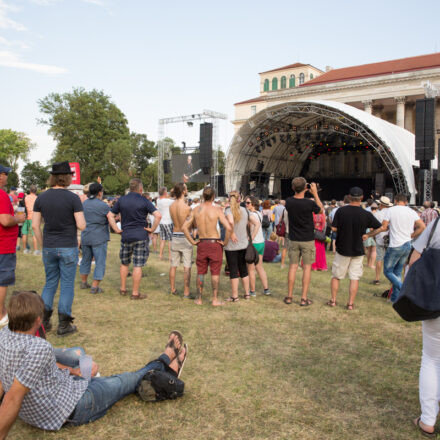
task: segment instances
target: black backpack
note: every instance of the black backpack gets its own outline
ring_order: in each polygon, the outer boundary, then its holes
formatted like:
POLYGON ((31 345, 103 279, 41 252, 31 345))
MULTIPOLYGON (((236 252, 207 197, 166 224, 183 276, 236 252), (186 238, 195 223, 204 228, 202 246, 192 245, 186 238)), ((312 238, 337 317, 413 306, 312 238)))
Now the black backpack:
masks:
POLYGON ((270 220, 268 215, 264 213, 261 224, 263 229, 266 229, 270 227, 270 220))

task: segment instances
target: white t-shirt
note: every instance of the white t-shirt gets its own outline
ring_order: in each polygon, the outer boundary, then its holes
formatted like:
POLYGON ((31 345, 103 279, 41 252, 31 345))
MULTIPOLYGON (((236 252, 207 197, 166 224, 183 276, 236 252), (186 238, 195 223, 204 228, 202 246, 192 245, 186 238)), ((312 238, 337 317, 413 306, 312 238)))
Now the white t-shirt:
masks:
MULTIPOLYGON (((377 245, 382 246, 384 246, 384 237, 388 235, 388 232, 383 232, 375 236, 375 240, 377 245)), ((382 208, 384 209, 378 210, 373 214, 380 223, 382 223, 384 219, 385 213, 385 211, 389 208, 382 208)))
POLYGON ((160 198, 158 199, 157 200, 157 206, 156 206, 162 216, 160 223, 161 224, 173 224, 170 214, 169 208, 171 204, 175 201, 174 199, 166 198, 160 198))
POLYGON ((411 241, 411 236, 414 231, 414 225, 416 221, 420 219, 417 213, 407 206, 397 205, 386 209, 383 220, 389 221, 389 230, 390 242, 389 247, 392 248, 399 247, 408 242, 411 241))
POLYGON ((254 239, 253 238, 253 243, 257 244, 262 243, 264 243, 264 238, 262 230, 262 217, 261 213, 257 212, 250 212, 250 216, 254 216, 256 217, 258 221, 260 226, 258 231, 254 239))
MULTIPOLYGON (((431 221, 426 228, 418 238, 414 241, 413 246, 416 251, 422 254, 425 249, 426 248, 430 233, 434 225, 435 221, 431 221)), ((440 221, 437 225, 432 237, 429 247, 435 249, 440 249, 440 221)))

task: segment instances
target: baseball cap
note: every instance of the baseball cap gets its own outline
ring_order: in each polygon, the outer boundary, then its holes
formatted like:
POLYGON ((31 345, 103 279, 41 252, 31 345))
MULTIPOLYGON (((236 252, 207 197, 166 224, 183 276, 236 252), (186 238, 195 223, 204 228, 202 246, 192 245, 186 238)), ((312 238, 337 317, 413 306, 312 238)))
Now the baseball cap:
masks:
POLYGON ((89 184, 88 193, 88 198, 91 199, 95 198, 103 189, 103 186, 100 184, 96 182, 89 184))
POLYGON ((357 187, 352 187, 350 190, 349 195, 355 197, 359 197, 363 196, 363 190, 361 188, 357 187))
POLYGON ((23 199, 25 195, 23 194, 25 193, 22 192, 18 193, 18 197, 19 199, 23 199))
POLYGON ((4 173, 9 174, 11 172, 12 168, 2 165, 0 165, 0 173, 4 173))

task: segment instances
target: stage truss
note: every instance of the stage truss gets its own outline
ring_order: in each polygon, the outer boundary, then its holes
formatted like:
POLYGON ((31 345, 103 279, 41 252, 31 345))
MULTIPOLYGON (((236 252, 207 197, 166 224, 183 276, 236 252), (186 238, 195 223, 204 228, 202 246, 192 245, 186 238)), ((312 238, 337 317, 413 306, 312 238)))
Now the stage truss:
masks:
MULTIPOLYGON (((218 176, 218 148, 220 147, 219 142, 219 124, 221 120, 227 120, 227 115, 222 113, 209 110, 203 110, 202 113, 196 113, 189 115, 179 116, 159 119, 158 142, 158 190, 164 186, 164 179, 163 160, 171 158, 171 144, 164 140, 165 136, 165 128, 167 124, 186 123, 201 120, 204 122, 211 122, 213 125, 213 159, 212 176, 218 176)), ((213 178, 211 180, 211 184, 216 192, 217 194, 218 188, 217 179, 213 178)))
POLYGON ((276 139, 276 148, 272 148, 271 155, 264 157, 264 171, 272 172, 276 169, 275 178, 285 178, 300 175, 304 162, 311 151, 303 151, 303 145, 295 145, 286 141, 281 142, 279 138, 294 138, 307 133, 327 133, 331 130, 337 131, 341 134, 346 134, 363 140, 374 149, 387 169, 393 181, 396 191, 408 194, 413 192, 409 190, 407 179, 401 165, 389 147, 374 131, 354 117, 337 109, 319 103, 309 102, 292 102, 279 106, 269 107, 248 120, 235 136, 228 150, 226 166, 226 186, 228 191, 239 188, 240 177, 249 171, 253 171, 258 160, 262 158, 256 150, 257 146, 262 144, 268 139, 276 139), (293 170, 291 161, 287 161, 289 151, 293 151, 293 170), (324 129, 326 124, 332 124, 333 128, 324 129), (261 139, 262 131, 266 135, 261 139))

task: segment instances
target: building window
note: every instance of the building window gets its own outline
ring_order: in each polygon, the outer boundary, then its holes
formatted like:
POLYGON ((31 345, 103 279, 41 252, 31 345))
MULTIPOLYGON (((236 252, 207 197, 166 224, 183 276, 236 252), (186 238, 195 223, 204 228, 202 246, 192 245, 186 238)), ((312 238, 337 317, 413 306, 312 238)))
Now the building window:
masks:
POLYGON ((289 84, 289 88, 291 88, 295 87, 295 75, 293 74, 290 75, 289 84))
POLYGON ((252 105, 254 106, 251 106, 251 116, 255 115, 256 113, 256 105, 252 105))
POLYGON ((304 84, 305 77, 304 73, 300 73, 299 78, 299 85, 304 84))
POLYGON ((285 76, 282 76, 281 79, 281 89, 285 89, 287 86, 287 80, 285 76))
POLYGON ((310 74, 310 79, 312 80, 314 78, 313 74, 310 74))
POLYGON ((264 89, 262 89, 266 92, 269 91, 269 80, 267 79, 265 79, 264 84, 264 89))
POLYGON ((276 77, 272 79, 272 90, 277 90, 278 88, 278 80, 276 77))

